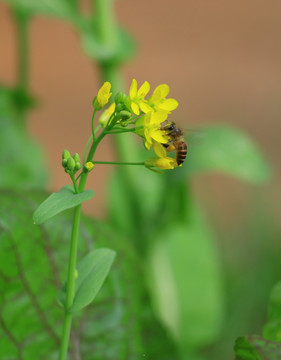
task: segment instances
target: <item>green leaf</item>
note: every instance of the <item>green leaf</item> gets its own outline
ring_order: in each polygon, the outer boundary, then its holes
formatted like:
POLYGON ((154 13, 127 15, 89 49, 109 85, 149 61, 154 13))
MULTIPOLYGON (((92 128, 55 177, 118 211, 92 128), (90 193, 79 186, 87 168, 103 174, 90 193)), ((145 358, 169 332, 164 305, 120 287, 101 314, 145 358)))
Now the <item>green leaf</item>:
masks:
POLYGON ((90 190, 87 190, 81 193, 77 194, 74 191, 72 185, 68 185, 63 187, 57 192, 50 195, 37 209, 34 213, 33 219, 35 224, 41 224, 64 210, 72 208, 90 199, 94 196, 94 191, 90 190))
POLYGON ((265 326, 264 325, 263 334, 264 338, 275 341, 281 342, 281 282, 278 282, 273 288, 271 292, 270 297, 268 311, 268 320, 265 326))
POLYGON ((161 321, 167 328, 177 342, 180 348, 192 350, 212 343, 218 336, 221 329, 224 311, 222 289, 222 280, 219 265, 219 260, 215 244, 199 211, 193 204, 188 222, 171 223, 164 227, 159 235, 155 238, 148 255, 147 265, 147 278, 150 286, 150 290, 156 313, 161 321))
POLYGON ((191 175, 208 171, 213 171, 220 172, 254 183, 262 183, 269 180, 271 171, 260 151, 251 139, 240 131, 226 126, 209 126, 203 130, 200 138, 189 146, 188 155, 182 168, 174 170, 180 177, 184 174, 191 175))
MULTIPOLYGON (((43 360, 59 359, 59 347, 63 324, 63 311, 56 303, 57 290, 65 278, 67 269, 69 243, 71 235, 73 216, 70 212, 65 212, 42 225, 34 226, 31 220, 35 208, 48 195, 43 191, 14 191, 0 190, 0 309, 0 359, 43 360)), ((87 217, 81 216, 78 250, 78 258, 82 259, 88 253, 95 249, 112 248, 118 255, 114 262, 114 271, 110 271, 107 279, 95 300, 95 306, 89 306, 83 311, 74 314, 72 328, 72 344, 80 344, 75 349, 75 355, 70 347, 68 357, 92 360, 94 355, 96 360, 109 360, 124 359, 133 360, 145 354, 148 359, 178 360, 176 349, 164 330, 156 320, 148 301, 139 259, 129 240, 102 221, 87 217)))
POLYGON ((109 249, 99 249, 93 251, 84 257, 81 262, 77 265, 78 277, 76 281, 76 289, 73 305, 70 310, 74 312, 80 310, 85 307, 92 302, 98 293, 108 274, 115 257, 116 253, 109 249))
POLYGON ((244 336, 237 339, 234 347, 236 358, 235 356, 235 360, 281 360, 281 344, 272 341, 266 340, 259 336, 255 335, 247 335, 249 336, 244 336))

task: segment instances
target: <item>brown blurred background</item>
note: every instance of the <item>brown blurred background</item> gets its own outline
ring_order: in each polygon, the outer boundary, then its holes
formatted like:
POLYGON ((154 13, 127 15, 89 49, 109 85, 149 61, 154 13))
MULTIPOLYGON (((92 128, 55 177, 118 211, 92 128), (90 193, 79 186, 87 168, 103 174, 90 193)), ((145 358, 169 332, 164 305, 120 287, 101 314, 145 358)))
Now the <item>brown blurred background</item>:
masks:
MULTIPOLYGON (((194 186, 199 197, 205 202, 210 215, 224 227, 234 219, 236 214, 241 214, 241 209, 250 208, 250 203, 256 200, 276 216, 280 211, 281 192, 279 186, 281 174, 280 156, 281 112, 281 2, 276 0, 216 0, 210 1, 192 0, 153 0, 132 1, 124 0, 115 3, 118 21, 132 33, 138 42, 139 50, 135 60, 124 67, 123 71, 128 87, 133 76, 141 83, 147 79, 153 88, 160 83, 170 84, 172 97, 178 99, 180 105, 173 118, 184 128, 195 128, 208 123, 225 123, 241 129, 250 135, 258 144, 274 169, 274 176, 269 185, 254 187, 220 175, 199 176, 194 181, 194 186)), ((56 190, 69 181, 61 167, 61 151, 65 148, 81 154, 90 132, 91 102, 97 91, 99 84, 99 70, 82 51, 79 37, 69 25, 60 21, 41 17, 34 19, 31 31, 31 74, 30 84, 32 92, 40 99, 41 105, 31 113, 29 121, 30 133, 45 149, 47 163, 52 169, 50 188, 56 190)), ((15 83, 16 55, 15 29, 8 7, 0 2, 0 83, 15 83)), ((103 215, 105 208, 103 201, 106 181, 111 169, 102 164, 92 176, 88 186, 96 191, 95 200, 87 205, 87 210, 96 215, 103 215)), ((107 138, 97 154, 97 161, 114 159, 113 148, 107 138)), ((88 3, 82 4, 87 9, 88 3)))

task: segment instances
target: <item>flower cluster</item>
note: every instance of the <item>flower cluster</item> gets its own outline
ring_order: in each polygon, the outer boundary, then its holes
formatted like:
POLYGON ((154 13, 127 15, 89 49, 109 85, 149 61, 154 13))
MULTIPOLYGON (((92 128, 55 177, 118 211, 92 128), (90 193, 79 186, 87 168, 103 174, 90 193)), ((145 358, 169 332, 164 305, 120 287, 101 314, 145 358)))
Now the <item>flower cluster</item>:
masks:
POLYGON ((70 153, 69 151, 65 149, 62 154, 62 165, 64 168, 66 173, 71 174, 75 174, 81 167, 80 161, 80 157, 78 153, 76 153, 71 157, 70 153))
MULTIPOLYGON (((146 149, 153 149, 156 156, 146 160, 144 164, 151 169, 154 167, 161 169, 172 169, 178 166, 177 162, 173 157, 168 157, 164 145, 168 146, 171 141, 171 138, 168 131, 163 128, 162 124, 166 122, 169 114, 178 107, 178 103, 175 99, 167 98, 170 90, 168 85, 164 84, 157 86, 151 96, 147 96, 150 90, 150 84, 146 81, 138 88, 137 80, 133 79, 130 87, 128 96, 119 92, 115 97, 114 101, 101 115, 99 121, 104 128, 109 126, 115 130, 131 125, 134 132, 143 138, 146 149)), ((111 94, 111 87, 109 82, 105 82, 99 91, 97 96, 94 100, 94 106, 97 111, 103 108, 109 101, 111 94)))

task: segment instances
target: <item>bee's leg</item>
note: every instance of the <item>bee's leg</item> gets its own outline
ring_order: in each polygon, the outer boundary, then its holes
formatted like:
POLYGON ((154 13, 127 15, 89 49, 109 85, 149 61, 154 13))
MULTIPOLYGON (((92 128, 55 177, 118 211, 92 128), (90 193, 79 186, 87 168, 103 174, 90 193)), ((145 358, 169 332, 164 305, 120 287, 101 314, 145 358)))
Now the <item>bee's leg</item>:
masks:
POLYGON ((168 151, 166 152, 171 152, 177 149, 175 147, 172 143, 171 145, 168 145, 166 149, 168 151))

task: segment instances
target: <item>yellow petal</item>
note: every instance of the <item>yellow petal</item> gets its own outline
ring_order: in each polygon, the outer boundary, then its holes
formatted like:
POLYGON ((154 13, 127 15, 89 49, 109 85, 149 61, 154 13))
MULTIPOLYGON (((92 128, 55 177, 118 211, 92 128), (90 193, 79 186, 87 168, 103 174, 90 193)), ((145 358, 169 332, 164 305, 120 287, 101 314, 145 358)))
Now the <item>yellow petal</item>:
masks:
POLYGON ((152 140, 149 132, 148 129, 144 129, 144 134, 146 141, 145 140, 145 145, 148 150, 151 148, 152 144, 152 140))
POLYGON ((176 160, 172 158, 168 157, 164 157, 166 158, 158 158, 154 165, 160 169, 166 170, 167 169, 173 169, 178 166, 176 160))
POLYGON ((106 126, 109 119, 112 114, 114 113, 115 109, 115 104, 116 106, 115 102, 111 104, 108 109, 105 110, 101 115, 99 119, 99 123, 104 127, 106 126))
POLYGON ((152 112, 149 112, 145 115, 144 120, 144 126, 148 127, 150 125, 151 121, 152 112))
POLYGON ((131 102, 131 106, 132 110, 134 113, 134 114, 139 115, 140 114, 139 107, 135 102, 131 102))
POLYGON ((169 139, 162 130, 156 129, 151 129, 149 132, 149 134, 156 142, 161 143, 168 143, 169 141, 169 139))
POLYGON ((99 90, 97 96, 97 100, 100 106, 102 107, 108 103, 109 99, 112 94, 111 92, 110 94, 111 85, 108 81, 106 82, 105 82, 99 90))
POLYGON ((153 166, 163 170, 170 169, 175 169, 173 168, 177 167, 177 163, 175 159, 168 157, 163 158, 159 158, 153 157, 154 158, 150 158, 145 161, 145 166, 150 167, 152 167, 153 166))
POLYGON ((151 114, 151 118, 150 123, 153 124, 159 124, 159 125, 167 119, 168 115, 167 111, 159 110, 155 112, 152 112, 151 114))
POLYGON ((166 84, 162 84, 158 86, 161 92, 161 95, 162 99, 166 98, 170 91, 170 89, 168 85, 166 84))
POLYGON ((136 97, 137 93, 137 81, 134 79, 133 79, 130 87, 129 94, 130 98, 132 99, 136 97))
POLYGON ((149 91, 150 89, 150 84, 146 81, 145 81, 140 88, 137 93, 138 96, 145 97, 149 91))
POLYGON ((154 142, 153 145, 153 149, 155 153, 158 157, 166 157, 166 151, 164 147, 159 143, 158 142, 154 142))
POLYGON ((174 99, 167 99, 165 100, 158 105, 159 108, 166 111, 171 111, 177 108, 178 106, 178 102, 174 99))
POLYGON ((141 101, 143 102, 139 102, 139 106, 144 113, 149 113, 147 112, 152 111, 152 108, 146 103, 148 102, 141 101))
POLYGON ((157 103, 163 99, 167 96, 170 90, 168 85, 164 84, 160 84, 162 85, 157 86, 151 98, 151 102, 154 104, 157 103))

